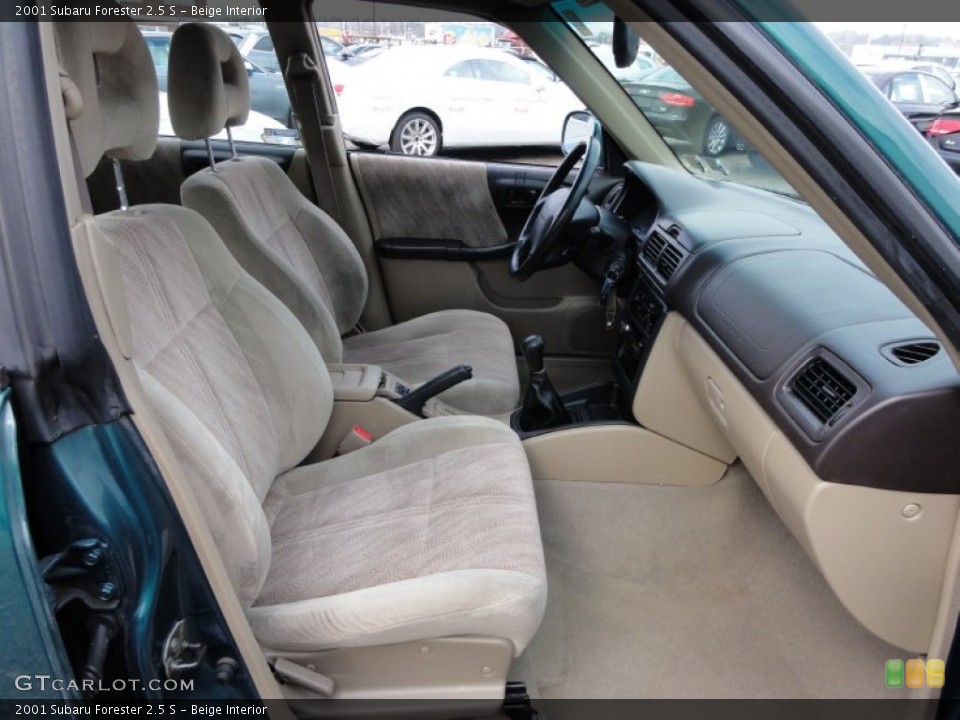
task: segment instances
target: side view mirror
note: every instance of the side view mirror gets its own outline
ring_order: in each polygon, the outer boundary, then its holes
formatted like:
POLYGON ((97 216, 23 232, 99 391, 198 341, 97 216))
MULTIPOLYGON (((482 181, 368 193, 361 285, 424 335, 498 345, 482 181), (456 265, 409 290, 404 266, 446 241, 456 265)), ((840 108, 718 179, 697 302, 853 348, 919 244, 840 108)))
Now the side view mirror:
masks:
POLYGON ((601 129, 599 124, 592 114, 586 111, 574 111, 567 116, 564 123, 561 141, 561 150, 566 156, 588 137, 600 137, 601 129))

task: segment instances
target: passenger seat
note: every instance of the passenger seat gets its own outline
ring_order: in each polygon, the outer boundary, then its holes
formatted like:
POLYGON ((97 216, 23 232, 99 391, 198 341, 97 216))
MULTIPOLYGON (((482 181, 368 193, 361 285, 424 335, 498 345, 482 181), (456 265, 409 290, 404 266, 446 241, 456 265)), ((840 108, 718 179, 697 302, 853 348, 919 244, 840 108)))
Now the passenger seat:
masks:
MULTIPOLYGON (((381 330, 341 338, 357 324, 367 299, 368 277, 356 247, 337 223, 305 198, 277 164, 265 158, 245 157, 220 163, 187 179, 181 190, 183 205, 203 214, 223 238, 241 265, 282 300, 305 326, 328 363, 377 364, 406 382, 417 386, 460 364, 472 366, 474 377, 440 395, 440 399, 462 412, 493 416, 508 414, 518 406, 520 389, 513 340, 506 324, 492 315, 469 310, 455 310, 433 313, 381 330)), ((249 109, 249 84, 242 58, 227 34, 210 24, 180 25, 171 41, 168 96, 171 121, 177 135, 186 140, 206 140, 226 128, 245 124, 249 109)))
MULTIPOLYGON (((540 624, 546 600, 544 561, 529 465, 518 438, 501 422, 470 416, 417 421, 354 453, 318 464, 300 466, 317 443, 331 415, 333 393, 329 374, 316 345, 289 309, 241 268, 209 223, 194 211, 170 205, 145 205, 90 218, 88 248, 113 331, 128 352, 144 394, 164 429, 195 492, 256 637, 270 657, 315 657, 327 649, 366 648, 449 639, 469 659, 475 638, 505 642, 514 656, 523 650, 540 624)), ((67 22, 54 25, 62 68, 79 90, 83 103, 72 102, 70 122, 84 175, 91 174, 100 158, 148 159, 154 149, 158 120, 156 80, 149 52, 135 25, 129 22, 67 22)), ((465 687, 485 677, 476 663, 459 681, 465 687)))

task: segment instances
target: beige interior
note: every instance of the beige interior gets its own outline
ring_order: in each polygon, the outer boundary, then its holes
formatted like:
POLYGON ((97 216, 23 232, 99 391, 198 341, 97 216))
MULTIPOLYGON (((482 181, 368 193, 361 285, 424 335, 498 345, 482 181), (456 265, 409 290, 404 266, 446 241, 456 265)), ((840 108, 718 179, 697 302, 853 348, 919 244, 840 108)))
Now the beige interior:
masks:
MULTIPOLYGON (((68 129, 62 110, 56 46, 52 24, 39 23, 44 57, 55 142, 60 165, 77 264, 91 310, 103 343, 117 371, 129 403, 140 410, 131 418, 159 468, 197 554, 204 572, 257 690, 263 698, 282 698, 282 692, 269 668, 246 619, 209 528, 173 450, 145 398, 129 356, 129 343, 122 333, 114 333, 103 295, 119 292, 119 288, 108 283, 101 287, 91 249, 91 217, 82 213, 79 188, 75 179, 82 174, 72 159, 68 129)), ((284 706, 270 708, 271 718, 289 718, 293 715, 284 706)))
MULTIPOLYGON (((470 706, 458 706, 456 717, 464 717, 466 710, 480 716, 494 713, 503 700, 503 690, 513 659, 513 646, 508 640, 473 635, 454 638, 440 638, 368 648, 340 648, 319 653, 283 654, 284 658, 332 680, 335 687, 334 697, 339 700, 434 700, 473 701, 470 706)), ((284 686, 285 695, 297 710, 296 699, 313 699, 317 696, 292 683, 284 686)), ((324 713, 315 703, 301 706, 312 717, 310 711, 324 713)), ((431 703, 421 707, 419 711, 432 718, 431 703)), ((266 649, 268 660, 277 655, 266 649)))
POLYGON ((350 401, 338 400, 334 402, 333 412, 328 425, 317 447, 310 456, 310 461, 319 461, 333 457, 338 447, 354 426, 360 426, 367 430, 376 438, 381 438, 390 432, 417 420, 417 418, 391 401, 381 397, 377 397, 367 401, 350 401))
POLYGON ((596 425, 552 432, 525 440, 524 447, 535 479, 696 486, 713 484, 722 477, 727 468, 726 464, 648 430, 631 425, 596 425))
MULTIPOLYGON (((842 698, 901 699, 914 692, 884 687, 884 663, 891 658, 910 659, 911 653, 885 642, 854 620, 773 509, 742 463, 735 463, 720 482, 700 487, 539 480, 535 482, 551 590, 546 615, 537 637, 518 662, 517 673, 541 699, 584 699, 583 703, 557 703, 551 717, 582 717, 587 702, 596 698, 692 699, 776 698, 821 699, 842 698)), ((789 717, 788 704, 767 707, 768 715, 789 717)), ((704 716, 703 709, 719 705, 693 705, 690 717, 704 716)), ((834 718, 849 715, 849 706, 839 706, 834 718)))
MULTIPOLYGON (((642 426, 726 464, 732 463, 737 458, 737 452, 728 440, 718 419, 723 417, 708 412, 703 402, 703 395, 683 370, 680 342, 681 331, 687 325, 678 313, 667 315, 647 360, 633 402, 633 414, 642 426)), ((710 385, 707 402, 722 405, 723 400, 710 385)))
MULTIPOLYGON (((553 544, 560 582, 551 589, 555 597, 569 589, 562 531, 579 529, 573 517, 578 501, 588 503, 593 481, 607 481, 605 512, 627 504, 622 493, 649 491, 704 493, 699 499, 726 492, 719 478, 738 456, 783 522, 798 539, 845 608, 874 634, 897 647, 920 653, 943 639, 952 627, 944 609, 953 596, 942 581, 960 504, 956 496, 899 493, 826 483, 819 479, 709 346, 680 316, 671 314, 652 353, 634 404, 635 415, 645 428, 615 427, 576 430, 529 439, 524 445, 542 497, 564 497, 546 508, 545 535, 553 544), (920 515, 907 519, 901 512, 910 502, 922 506, 920 515), (680 488, 645 488, 641 485, 676 485, 680 488)), ((605 352, 613 337, 598 330, 602 325, 592 282, 553 270, 524 285, 508 283, 501 263, 465 264, 384 260, 383 273, 397 321, 434 310, 437 302, 493 312, 507 320, 515 339, 535 330, 545 336, 552 351, 573 355, 605 352), (575 294, 555 297, 549 288, 558 286, 575 294)), ((145 403, 132 367, 122 320, 109 316, 110 271, 91 249, 89 224, 80 221, 73 228, 77 257, 96 320, 137 412, 135 418, 169 485, 233 632, 265 698, 280 692, 260 653, 210 536, 172 451, 145 403)), ((466 658, 456 640, 431 641, 356 650, 335 650, 296 658, 337 680, 346 695, 370 697, 417 687, 421 693, 449 695, 454 677, 444 672, 466 658)), ((358 423, 380 436, 411 422, 411 416, 369 390, 377 371, 374 366, 330 367, 335 387, 333 416, 312 459, 329 458, 348 429, 358 423)), ((773 164, 931 328, 934 321, 829 199, 781 151, 773 164)), ((659 29, 643 25, 642 34, 681 71, 762 151, 777 151, 776 143, 659 29)), ((604 118, 616 137, 638 157, 676 158, 629 122, 635 121, 602 86, 588 99, 607 109, 604 118)), ((535 29, 527 40, 585 88, 592 83, 579 49, 551 47, 546 37, 556 29, 535 29)), ((478 640, 490 658, 472 691, 483 694, 501 684, 510 662, 498 640, 478 640)), ((372 273, 371 239, 358 198, 348 194, 346 225, 372 273)), ((550 679, 550 654, 566 656, 566 648, 550 653, 550 642, 561 633, 549 621, 531 650, 550 679)), ((374 290, 364 320, 377 327, 384 312, 374 290)), ((54 113, 61 163, 67 168, 66 131, 58 113, 54 113)), ((565 603, 586 605, 597 597, 581 586, 565 603)), ((618 587, 589 612, 612 610, 618 587)), ((679 514, 700 502, 688 494, 672 508, 679 514)), ((73 217, 79 217, 76 192, 67 190, 73 217)), ((336 173, 345 181, 350 175, 346 162, 340 162, 336 173)), ((878 643, 870 646, 871 653, 897 652, 878 643)), ((331 148, 340 135, 335 123, 330 126, 331 148)), ((769 536, 784 542, 769 525, 769 536)), ((771 566, 770 577, 784 578, 771 566)), ((577 650, 599 650, 588 643, 577 650)))
POLYGON ((725 364, 689 324, 679 330, 680 358, 704 406, 709 407, 731 443, 785 524, 805 548, 845 607, 867 628, 891 644, 922 654, 931 642, 945 566, 960 503, 958 496, 899 492, 828 483, 819 479, 725 364), (911 504, 920 505, 921 513, 911 517, 904 509, 911 504), (720 393, 722 404, 712 400, 720 393))
POLYGON ((381 261, 384 281, 390 294, 394 315, 398 321, 440 308, 454 306, 495 314, 506 322, 516 342, 533 333, 541 334, 551 355, 610 355, 615 336, 604 329, 603 310, 598 304, 596 284, 576 268, 568 266, 539 273, 527 282, 519 283, 509 278, 505 261, 487 261, 475 263, 385 259, 381 261), (431 278, 429 283, 422 282, 425 277, 431 278))
MULTIPOLYGON (((373 330, 390 326, 391 317, 373 244, 374 237, 360 194, 351 171, 336 108, 334 91, 326 73, 322 73, 315 93, 320 106, 319 118, 296 117, 303 132, 320 143, 308 143, 307 152, 311 162, 316 163, 323 159, 337 190, 338 221, 355 245, 363 261, 369 283, 367 300, 361 320, 365 327, 373 330)), ((282 22, 269 24, 278 58, 284 58, 299 53, 306 53, 324 68, 326 62, 310 16, 310 9, 304 5, 302 22, 282 22)), ((330 198, 317 191, 317 199, 322 209, 329 209, 330 198)), ((291 82, 286 80, 291 97, 295 97, 291 82)))

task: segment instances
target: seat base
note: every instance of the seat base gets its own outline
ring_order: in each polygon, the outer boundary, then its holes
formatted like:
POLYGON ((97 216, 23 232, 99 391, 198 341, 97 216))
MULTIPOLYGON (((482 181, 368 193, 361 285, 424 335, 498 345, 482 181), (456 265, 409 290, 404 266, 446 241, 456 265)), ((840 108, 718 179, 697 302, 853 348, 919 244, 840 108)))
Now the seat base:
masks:
POLYGON ((379 365, 388 372, 413 385, 421 384, 462 363, 473 367, 473 379, 460 384, 439 396, 441 400, 457 409, 478 415, 495 416, 509 413, 519 405, 520 387, 513 341, 507 325, 493 315, 467 310, 453 310, 433 313, 387 328, 344 339, 344 362, 379 365))
MULTIPOLYGON (((268 662, 272 662, 279 656, 334 680, 335 690, 331 700, 430 700, 435 701, 425 706, 410 705, 418 717, 424 717, 424 710, 436 710, 436 700, 449 700, 457 703, 459 713, 454 717, 484 717, 495 712, 503 701, 507 678, 513 659, 513 644, 507 639, 481 636, 462 636, 422 640, 375 647, 343 648, 316 653, 267 653, 268 662), (459 704, 469 701, 469 706, 459 704)), ((312 691, 288 682, 283 688, 287 700, 317 700, 320 696, 312 691)), ((315 704, 304 703, 305 715, 301 715, 294 701, 293 705, 299 717, 308 717, 315 704)))

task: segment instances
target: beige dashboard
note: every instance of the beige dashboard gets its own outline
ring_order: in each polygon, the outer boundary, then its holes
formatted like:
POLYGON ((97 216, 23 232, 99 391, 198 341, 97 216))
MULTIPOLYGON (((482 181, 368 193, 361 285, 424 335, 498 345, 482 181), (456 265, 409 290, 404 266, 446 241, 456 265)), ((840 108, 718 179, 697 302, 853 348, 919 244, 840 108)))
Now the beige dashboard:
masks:
POLYGON ((641 379, 634 402, 634 414, 643 427, 705 455, 727 463, 739 456, 779 515, 811 557, 839 599, 855 618, 884 641, 913 652, 926 652, 930 644, 940 601, 945 567, 960 508, 960 495, 905 492, 826 482, 819 478, 779 428, 697 331, 679 313, 670 313, 665 319, 641 379))

